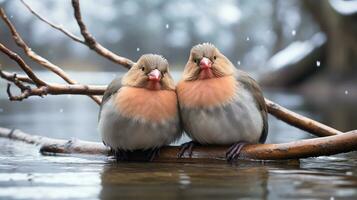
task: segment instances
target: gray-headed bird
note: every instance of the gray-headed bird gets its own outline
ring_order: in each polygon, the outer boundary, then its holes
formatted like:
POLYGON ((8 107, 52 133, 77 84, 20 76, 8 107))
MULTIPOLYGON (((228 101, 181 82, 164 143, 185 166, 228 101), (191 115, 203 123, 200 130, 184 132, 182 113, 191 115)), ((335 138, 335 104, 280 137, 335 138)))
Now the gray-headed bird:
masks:
POLYGON ((244 72, 236 69, 232 63, 212 44, 206 43, 194 46, 191 50, 189 58, 184 70, 182 79, 177 86, 177 92, 184 131, 192 138, 192 142, 187 143, 182 146, 179 158, 187 151, 192 155, 192 147, 196 144, 231 145, 226 154, 227 160, 232 161, 237 159, 243 146, 248 143, 264 143, 266 139, 268 131, 267 109, 262 92, 255 80, 254 80, 244 72))
POLYGON ((151 160, 157 155, 160 148, 173 142, 181 136, 182 132, 180 125, 180 120, 177 99, 174 82, 169 72, 169 65, 166 59, 159 55, 147 54, 140 57, 137 63, 121 78, 114 79, 110 84, 104 94, 99 115, 99 123, 98 128, 104 144, 110 147, 114 152, 117 160, 127 160, 127 151, 142 150, 148 150, 148 159, 151 160))

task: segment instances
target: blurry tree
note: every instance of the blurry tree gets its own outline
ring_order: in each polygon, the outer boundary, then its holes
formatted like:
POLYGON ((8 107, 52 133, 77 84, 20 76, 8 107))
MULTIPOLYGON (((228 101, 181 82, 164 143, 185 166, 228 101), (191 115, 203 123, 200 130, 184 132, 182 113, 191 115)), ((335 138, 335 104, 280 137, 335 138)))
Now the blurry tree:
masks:
POLYGON ((327 66, 327 75, 334 80, 339 80, 348 77, 356 77, 357 73, 357 1, 329 0, 330 1, 322 0, 304 0, 303 3, 304 7, 309 11, 319 25, 321 30, 326 34, 328 39, 325 51, 326 58, 323 64, 327 66))

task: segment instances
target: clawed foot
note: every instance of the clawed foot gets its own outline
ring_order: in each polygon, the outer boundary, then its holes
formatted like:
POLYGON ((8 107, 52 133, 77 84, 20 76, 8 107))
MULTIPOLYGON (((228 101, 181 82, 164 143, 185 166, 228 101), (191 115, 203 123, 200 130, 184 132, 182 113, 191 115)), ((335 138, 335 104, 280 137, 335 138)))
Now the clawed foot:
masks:
POLYGON ((193 147, 199 145, 199 143, 192 141, 185 143, 182 144, 179 152, 177 156, 178 158, 182 158, 182 157, 186 151, 187 152, 188 152, 190 159, 192 156, 192 151, 193 147))
POLYGON ((237 161, 240 153, 243 147, 247 144, 249 143, 247 142, 246 142, 240 141, 242 142, 238 142, 234 144, 230 147, 226 153, 226 157, 227 161, 232 163, 233 162, 237 161))
POLYGON ((127 161, 128 159, 128 152, 124 150, 116 149, 118 150, 114 150, 114 155, 117 161, 127 161))
POLYGON ((148 161, 150 161, 150 162, 154 160, 154 159, 160 155, 160 148, 153 148, 155 149, 148 150, 148 154, 147 158, 148 156, 148 161))

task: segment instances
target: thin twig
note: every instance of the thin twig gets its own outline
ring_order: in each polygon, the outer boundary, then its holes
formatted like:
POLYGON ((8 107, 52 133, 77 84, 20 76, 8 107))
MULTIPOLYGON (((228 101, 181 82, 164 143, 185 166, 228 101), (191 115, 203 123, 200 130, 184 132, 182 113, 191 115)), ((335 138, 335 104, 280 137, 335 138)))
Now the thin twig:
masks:
POLYGON ((91 49, 92 49, 100 55, 114 62, 123 66, 128 69, 134 64, 134 62, 127 58, 119 56, 106 48, 97 42, 94 37, 90 34, 85 24, 82 19, 79 2, 78 0, 72 0, 72 5, 74 12, 74 16, 80 29, 80 31, 85 40, 86 45, 91 49))
POLYGON ((32 79, 37 86, 43 86, 47 84, 39 78, 37 76, 32 70, 24 61, 19 55, 5 47, 1 42, 0 44, 0 51, 1 51, 5 54, 11 59, 15 61, 28 76, 28 77, 32 79))
POLYGON ((94 37, 90 34, 87 28, 82 19, 81 15, 79 2, 75 0, 71 2, 74 10, 74 15, 80 29, 81 34, 84 38, 84 40, 79 38, 69 31, 64 28, 60 25, 57 25, 51 22, 39 14, 26 3, 22 0, 21 1, 29 11, 33 14, 40 20, 52 27, 60 31, 66 35, 73 40, 87 46, 91 49, 93 50, 100 55, 104 57, 117 64, 119 64, 128 69, 134 64, 134 62, 127 58, 118 55, 109 50, 97 42, 94 37))
POLYGON ((23 0, 21 0, 22 4, 34 15, 40 20, 51 26, 51 27, 60 31, 66 35, 70 38, 75 41, 83 44, 85 43, 84 40, 83 40, 69 31, 65 29, 65 28, 60 25, 57 25, 51 22, 45 18, 43 17, 35 11, 23 0))
MULTIPOLYGON (((49 70, 53 72, 67 82, 67 83, 72 84, 78 84, 78 82, 74 80, 69 77, 64 70, 63 70, 58 66, 52 63, 35 52, 26 44, 20 35, 17 31, 15 27, 8 18, 4 10, 1 7, 0 11, 0 15, 3 20, 8 27, 16 44, 24 50, 25 54, 31 58, 34 61, 49 70)), ((102 101, 100 101, 99 97, 93 96, 89 96, 98 104, 102 101)))
POLYGON ((26 83, 33 84, 35 83, 31 80, 31 79, 24 75, 21 75, 14 73, 12 73, 4 71, 0 68, 0 77, 11 82, 13 82, 13 78, 15 74, 16 74, 16 78, 21 81, 26 83))

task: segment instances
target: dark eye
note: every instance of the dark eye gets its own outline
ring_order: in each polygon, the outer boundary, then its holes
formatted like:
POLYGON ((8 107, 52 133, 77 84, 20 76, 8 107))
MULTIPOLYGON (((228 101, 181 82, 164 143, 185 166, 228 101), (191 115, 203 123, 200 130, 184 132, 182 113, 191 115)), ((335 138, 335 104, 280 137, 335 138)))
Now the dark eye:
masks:
POLYGON ((141 70, 144 71, 145 71, 145 67, 141 67, 141 70))
POLYGON ((198 59, 194 59, 194 62, 198 64, 199 60, 198 59))
POLYGON ((217 57, 216 56, 212 57, 214 58, 215 61, 217 57))

